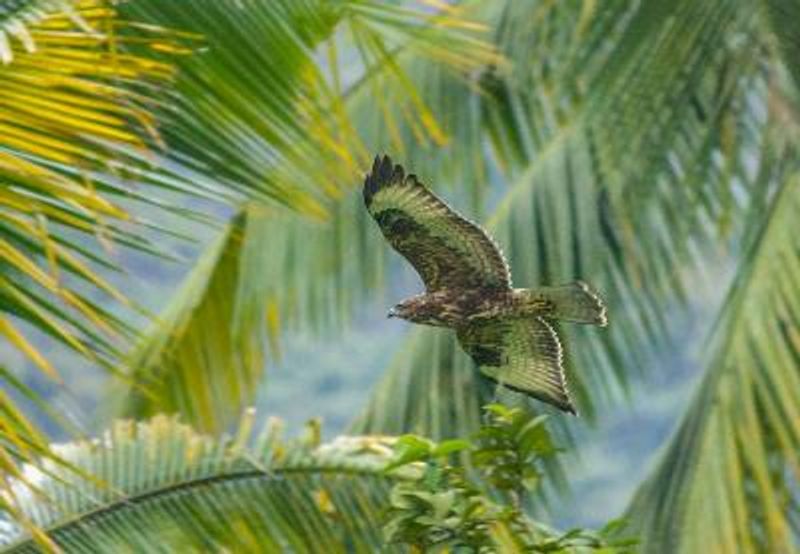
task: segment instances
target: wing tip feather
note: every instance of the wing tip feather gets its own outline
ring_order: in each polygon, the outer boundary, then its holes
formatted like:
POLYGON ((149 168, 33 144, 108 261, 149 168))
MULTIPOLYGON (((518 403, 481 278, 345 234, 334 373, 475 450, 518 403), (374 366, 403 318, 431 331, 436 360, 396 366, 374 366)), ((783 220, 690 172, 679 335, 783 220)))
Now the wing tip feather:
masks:
MULTIPOLYGON (((375 194, 385 187, 396 183, 400 183, 406 180, 404 168, 399 164, 394 164, 389 156, 385 154, 382 157, 379 153, 375 158, 370 173, 366 174, 363 190, 365 205, 369 207, 375 194)), ((409 174, 409 178, 413 177, 409 174)))

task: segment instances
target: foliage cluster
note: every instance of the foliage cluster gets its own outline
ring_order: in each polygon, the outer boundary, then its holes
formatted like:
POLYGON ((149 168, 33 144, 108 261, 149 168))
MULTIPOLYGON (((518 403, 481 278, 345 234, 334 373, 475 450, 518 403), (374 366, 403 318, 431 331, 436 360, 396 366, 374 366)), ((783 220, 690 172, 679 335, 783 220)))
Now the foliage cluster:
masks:
MULTIPOLYGON (((86 553, 152 549, 155 535, 162 550, 188 552, 229 551, 368 552, 407 544, 423 551, 522 552, 626 552, 631 542, 611 536, 620 529, 617 521, 597 533, 576 529, 560 535, 535 522, 523 509, 523 496, 534 489, 541 476, 536 469, 538 459, 555 454, 541 416, 493 404, 487 408, 488 419, 474 442, 454 439, 437 444, 420 436, 386 437, 339 437, 328 443, 320 443, 320 423, 312 420, 301 438, 283 439, 280 420, 270 420, 262 430, 254 432, 255 412, 249 412, 239 425, 236 436, 219 439, 199 434, 173 417, 159 416, 143 423, 120 419, 99 439, 70 443, 54 447, 67 466, 52 462, 25 468, 31 488, 18 481, 14 485, 19 507, 26 519, 47 532, 50 548, 86 553)), ((2 552, 38 552, 38 545, 21 525, 0 531, 2 552)))
POLYGON ((394 445, 396 455, 389 468, 420 462, 425 466, 420 479, 396 484, 391 491, 389 519, 384 531, 388 541, 409 544, 424 552, 470 551, 475 552, 558 552, 589 551, 620 554, 632 551, 635 540, 618 537, 625 522, 614 520, 596 533, 577 528, 558 535, 530 517, 525 509, 542 476, 537 466, 543 458, 552 456, 557 452, 544 426, 545 416, 536 416, 521 409, 492 404, 485 407, 486 419, 473 441, 454 439, 438 443, 413 435, 402 436, 394 445))

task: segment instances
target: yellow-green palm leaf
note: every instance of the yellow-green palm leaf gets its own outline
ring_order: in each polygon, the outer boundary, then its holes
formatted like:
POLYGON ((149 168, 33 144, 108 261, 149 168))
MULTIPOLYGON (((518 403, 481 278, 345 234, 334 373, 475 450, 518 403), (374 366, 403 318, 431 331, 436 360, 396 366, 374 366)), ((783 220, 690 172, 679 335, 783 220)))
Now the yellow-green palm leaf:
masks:
MULTIPOLYGON (((0 267, 0 346, 6 356, 16 352, 53 382, 62 382, 57 362, 41 346, 52 340, 81 355, 86 361, 111 368, 132 332, 117 314, 132 304, 102 274, 114 269, 115 250, 124 247, 152 250, 148 243, 131 232, 136 226, 123 206, 140 195, 127 181, 129 171, 148 169, 147 157, 159 146, 151 108, 171 79, 172 66, 146 56, 159 48, 170 48, 171 35, 154 27, 136 38, 137 55, 126 49, 133 40, 130 27, 108 2, 96 0, 0 2, 0 267)), ((20 399, 62 423, 61 416, 49 409, 27 385, 20 367, 10 367, 5 361, 1 369, 0 458, 5 476, 17 474, 20 462, 48 454, 47 441, 30 422, 18 403, 20 399)), ((6 478, 0 480, 3 507, 18 514, 6 478)))

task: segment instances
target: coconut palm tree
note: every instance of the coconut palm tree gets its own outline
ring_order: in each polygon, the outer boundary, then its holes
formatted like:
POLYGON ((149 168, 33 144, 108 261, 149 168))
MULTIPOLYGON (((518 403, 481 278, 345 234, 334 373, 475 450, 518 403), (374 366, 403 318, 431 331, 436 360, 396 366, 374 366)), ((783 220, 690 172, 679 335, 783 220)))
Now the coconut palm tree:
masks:
MULTIPOLYGON (((798 233, 794 230, 800 185, 797 157, 800 78, 796 3, 787 1, 633 2, 465 2, 430 13, 377 2, 192 2, 192 7, 141 0, 119 7, 133 20, 184 31, 202 54, 168 59, 179 68, 173 108, 159 129, 168 147, 158 170, 142 171, 150 181, 191 191, 226 191, 235 211, 168 306, 122 358, 127 370, 122 412, 131 418, 176 411, 197 428, 215 432, 235 424, 287 329, 335 327, 384 285, 392 262, 358 202, 359 174, 375 151, 389 151, 478 220, 486 222, 513 261, 514 281, 526 285, 584 278, 597 284, 610 300, 611 326, 603 336, 573 330, 570 376, 586 420, 638 387, 659 356, 684 346, 676 339, 709 286, 726 290, 706 328, 699 384, 649 478, 641 485, 627 513, 647 552, 792 551, 798 532, 797 468, 800 437, 798 362, 798 233)), ((416 432, 438 440, 468 435, 479 429, 480 407, 491 394, 449 335, 423 330, 411 334, 352 431, 365 434, 416 432)), ((560 420, 555 430, 568 441, 576 424, 560 420)), ((83 332, 96 332, 95 320, 82 313, 83 332)), ((91 340, 93 356, 106 360, 111 356, 91 340)), ((119 155, 130 165, 140 159, 125 147, 119 155)), ((547 467, 558 484, 562 469, 554 462, 547 467)), ((41 245, 35 258, 44 264, 49 252, 41 245)), ((29 344, 10 338, 37 361, 29 344)))

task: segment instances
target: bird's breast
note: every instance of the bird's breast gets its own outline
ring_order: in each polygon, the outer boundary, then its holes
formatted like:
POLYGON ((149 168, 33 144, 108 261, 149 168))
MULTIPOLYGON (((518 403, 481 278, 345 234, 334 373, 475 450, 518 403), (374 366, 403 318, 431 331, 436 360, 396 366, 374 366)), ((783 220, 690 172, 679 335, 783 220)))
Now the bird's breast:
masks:
POLYGON ((487 290, 489 291, 477 291, 467 296, 463 299, 462 310, 466 316, 465 319, 471 321, 490 319, 506 315, 513 309, 513 299, 510 293, 505 291, 487 290))

